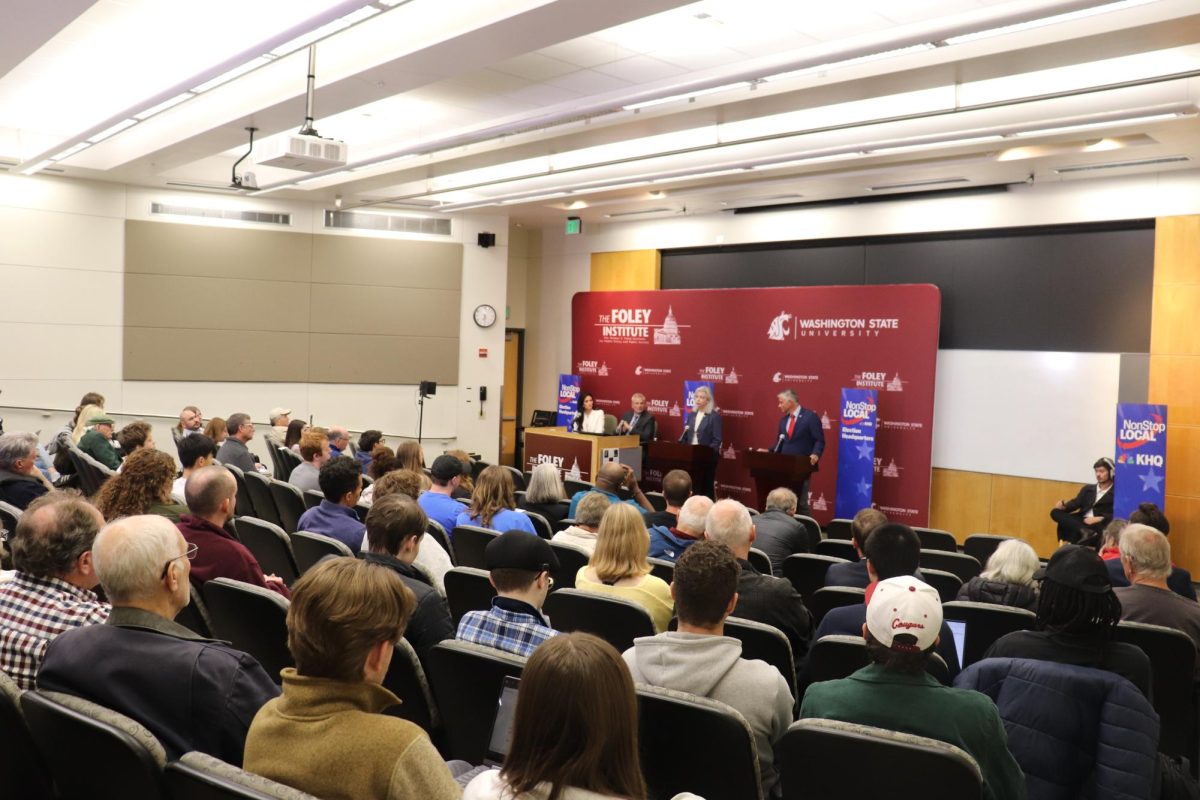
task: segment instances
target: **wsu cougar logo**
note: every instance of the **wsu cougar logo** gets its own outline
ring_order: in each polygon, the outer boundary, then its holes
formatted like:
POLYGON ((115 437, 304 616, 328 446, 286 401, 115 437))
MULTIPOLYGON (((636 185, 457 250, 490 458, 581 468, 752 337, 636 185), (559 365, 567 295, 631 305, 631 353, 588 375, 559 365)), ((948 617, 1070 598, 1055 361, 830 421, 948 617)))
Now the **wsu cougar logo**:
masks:
POLYGON ((793 315, 782 311, 772 322, 768 331, 768 339, 776 341, 783 341, 791 333, 786 323, 793 318, 793 315))

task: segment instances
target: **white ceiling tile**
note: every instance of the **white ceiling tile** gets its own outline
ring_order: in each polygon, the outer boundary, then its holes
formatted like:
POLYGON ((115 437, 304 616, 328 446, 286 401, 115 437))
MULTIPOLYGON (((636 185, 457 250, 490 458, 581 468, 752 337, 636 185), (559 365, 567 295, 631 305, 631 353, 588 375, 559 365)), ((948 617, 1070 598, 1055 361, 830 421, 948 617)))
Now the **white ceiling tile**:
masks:
POLYGON ((589 95, 626 88, 632 85, 631 82, 590 69, 583 70, 550 80, 549 84, 585 95, 589 95))
POLYGON ((636 54, 616 44, 593 36, 585 36, 543 48, 537 52, 548 57, 574 64, 582 68, 589 68, 621 59, 636 54))
POLYGON ((635 56, 596 67, 596 71, 619 78, 634 84, 642 84, 677 76, 687 72, 684 68, 647 56, 635 56))
POLYGON ((701 70, 731 64, 744 59, 745 55, 727 47, 713 46, 696 47, 684 42, 671 42, 666 48, 651 53, 655 58, 691 70, 701 70))
POLYGON ((974 0, 909 0, 899 3, 888 0, 866 0, 866 4, 876 13, 896 24, 906 24, 926 21, 977 9, 981 6, 974 0))
POLYGON ((579 92, 560 87, 547 84, 534 84, 506 95, 518 103, 529 103, 540 107, 573 100, 582 97, 579 92))
POLYGON ((560 76, 577 70, 581 66, 534 52, 500 62, 492 65, 491 69, 500 72, 537 82, 560 76))

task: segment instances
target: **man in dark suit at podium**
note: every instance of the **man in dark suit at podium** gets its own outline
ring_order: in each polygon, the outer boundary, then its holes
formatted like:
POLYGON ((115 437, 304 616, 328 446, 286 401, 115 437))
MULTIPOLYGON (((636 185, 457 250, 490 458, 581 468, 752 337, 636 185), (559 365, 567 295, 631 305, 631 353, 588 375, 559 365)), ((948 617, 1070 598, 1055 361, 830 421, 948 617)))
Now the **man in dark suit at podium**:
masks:
POLYGON ((646 445, 657 437, 657 422, 652 413, 647 410, 647 401, 645 395, 641 393, 635 393, 631 399, 631 410, 624 414, 617 427, 617 433, 624 434, 638 435, 641 445, 646 445))
MULTIPOLYGON (((771 451, 787 455, 808 456, 813 467, 817 465, 825 446, 825 440, 821 421, 814 411, 804 408, 799 404, 796 392, 791 389, 785 389, 777 395, 779 411, 784 415, 779 422, 777 440, 771 451)), ((811 513, 808 505, 809 479, 807 478, 797 490, 798 512, 807 516, 811 513)))

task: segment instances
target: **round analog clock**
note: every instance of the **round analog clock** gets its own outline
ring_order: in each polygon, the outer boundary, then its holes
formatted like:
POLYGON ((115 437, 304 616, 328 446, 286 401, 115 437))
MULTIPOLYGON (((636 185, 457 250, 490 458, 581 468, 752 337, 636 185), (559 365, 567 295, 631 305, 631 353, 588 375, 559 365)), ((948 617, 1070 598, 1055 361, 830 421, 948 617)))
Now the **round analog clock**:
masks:
POLYGON ((479 326, 483 328, 491 327, 497 321, 497 314, 496 310, 493 306, 486 304, 481 304, 475 308, 473 315, 474 322, 479 326))

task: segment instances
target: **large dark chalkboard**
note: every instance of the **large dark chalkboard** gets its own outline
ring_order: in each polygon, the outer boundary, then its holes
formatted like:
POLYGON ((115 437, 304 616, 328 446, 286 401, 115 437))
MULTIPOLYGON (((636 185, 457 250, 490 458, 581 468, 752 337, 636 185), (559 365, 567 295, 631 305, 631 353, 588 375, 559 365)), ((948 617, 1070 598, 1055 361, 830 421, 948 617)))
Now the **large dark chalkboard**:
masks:
POLYGON ((1111 223, 860 238, 666 250, 662 252, 662 289, 933 283, 942 291, 942 321, 940 343, 942 349, 976 349, 1146 353, 1149 349, 1153 278, 1154 220, 1135 220, 1111 223))

